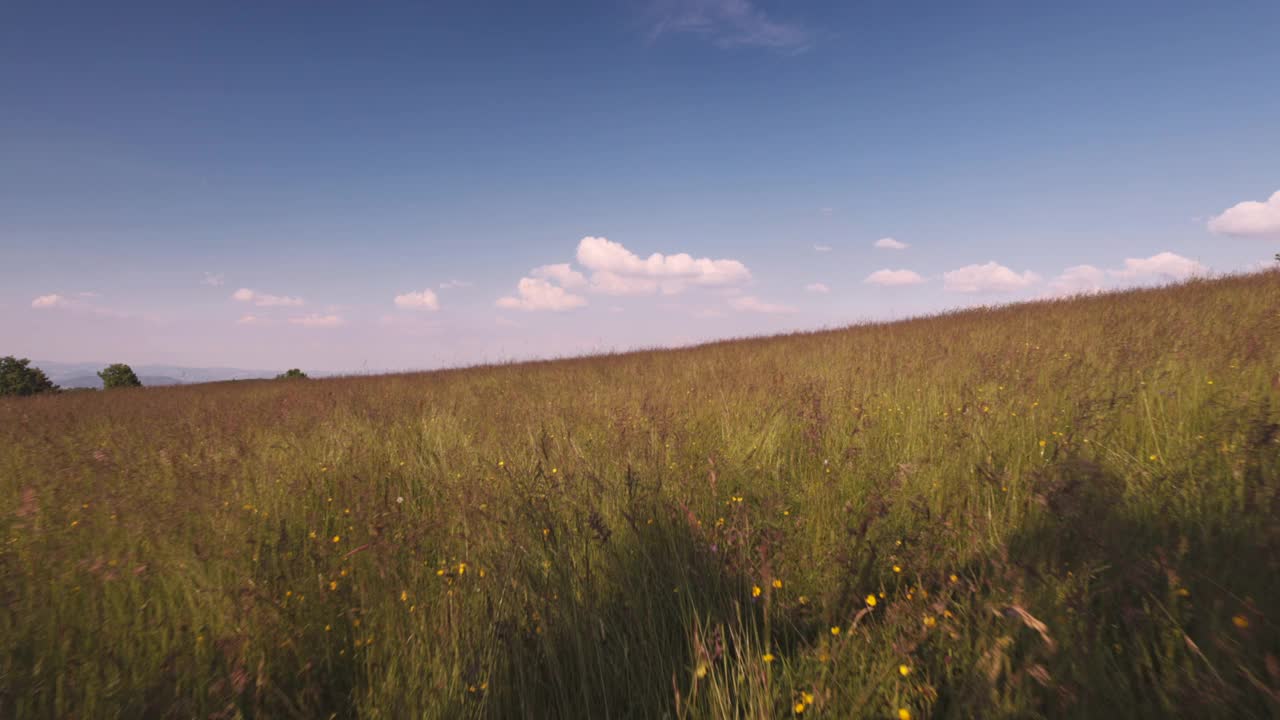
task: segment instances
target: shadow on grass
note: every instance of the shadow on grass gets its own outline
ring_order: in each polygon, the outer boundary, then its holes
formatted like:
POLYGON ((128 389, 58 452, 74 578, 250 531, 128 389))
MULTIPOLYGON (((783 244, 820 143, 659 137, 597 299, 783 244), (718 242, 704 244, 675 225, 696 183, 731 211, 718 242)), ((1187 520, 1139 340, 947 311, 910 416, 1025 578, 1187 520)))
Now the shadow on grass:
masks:
MULTIPOLYGON (((1135 498, 1125 481, 1083 458, 1069 458, 1051 466, 1036 479, 1037 500, 1042 506, 1008 542, 1009 580, 1058 640, 1058 652, 1044 660, 1051 681, 1045 682, 1042 708, 1047 716, 1105 717, 1122 708, 1129 716, 1156 717, 1268 716, 1280 710, 1273 688, 1280 685, 1271 651, 1280 646, 1280 633, 1264 619, 1280 611, 1279 536, 1275 517, 1231 513, 1228 503, 1189 510, 1175 496, 1182 486, 1197 480, 1190 476, 1160 478, 1168 496, 1135 498)), ((1238 491, 1252 498, 1276 496, 1275 482, 1254 464, 1237 475, 1238 491)))
POLYGON ((764 614, 750 600, 750 582, 732 572, 722 558, 675 512, 653 512, 654 522, 636 522, 604 539, 592 538, 600 547, 589 584, 553 578, 546 588, 553 595, 539 608, 527 609, 528 625, 503 622, 495 629, 502 658, 488 697, 487 714, 493 717, 572 717, 615 718, 672 716, 677 690, 684 695, 694 667, 695 627, 736 628, 733 633, 720 633, 719 652, 728 653, 734 632, 760 633, 764 614))

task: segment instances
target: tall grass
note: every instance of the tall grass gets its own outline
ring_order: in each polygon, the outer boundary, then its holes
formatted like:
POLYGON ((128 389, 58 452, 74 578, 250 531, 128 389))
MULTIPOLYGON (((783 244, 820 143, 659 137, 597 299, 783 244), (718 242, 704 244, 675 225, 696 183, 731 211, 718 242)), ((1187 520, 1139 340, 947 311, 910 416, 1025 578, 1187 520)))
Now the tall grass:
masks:
POLYGON ((652 352, 417 374, 294 382, 243 382, 0 401, 0 717, 596 717, 1277 717, 1280 700, 1280 273, 1270 272, 1125 293, 962 312, 904 322, 652 352))

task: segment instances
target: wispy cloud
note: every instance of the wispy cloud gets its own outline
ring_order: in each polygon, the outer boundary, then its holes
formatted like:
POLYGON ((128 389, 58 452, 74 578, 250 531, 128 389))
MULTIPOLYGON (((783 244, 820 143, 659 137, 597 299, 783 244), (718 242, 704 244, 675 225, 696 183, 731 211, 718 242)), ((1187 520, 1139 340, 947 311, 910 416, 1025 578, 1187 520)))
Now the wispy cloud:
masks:
POLYGON ((1209 220, 1208 227, 1213 233, 1241 236, 1272 236, 1280 238, 1280 191, 1276 191, 1265 201, 1247 201, 1241 202, 1227 209, 1209 220))
POLYGON ((914 285, 924 283, 924 278, 914 271, 903 269, 898 270, 888 269, 882 269, 872 273, 863 281, 866 283, 886 287, 914 285))
POLYGON ((816 252, 823 253, 829 252, 832 250, 832 246, 828 245, 820 244, 816 244, 812 247, 816 252))
POLYGON ((885 237, 878 240, 874 243, 874 247, 881 249, 903 250, 910 246, 906 243, 902 242, 891 237, 885 237))
POLYGON ((58 293, 53 293, 35 297, 30 304, 31 308, 37 310, 59 310, 93 314, 101 317, 118 318, 124 318, 131 317, 128 313, 103 307, 95 301, 102 296, 95 292, 78 292, 70 296, 58 293))
POLYGON ((343 325, 345 321, 341 316, 333 314, 323 315, 314 313, 308 315, 288 318, 290 323, 310 328, 329 328, 343 325))
POLYGON ((54 293, 35 297, 31 303, 31 307, 35 309, 43 309, 61 307, 69 307, 70 301, 60 294, 54 293))
POLYGON ((771 314, 783 314, 792 313, 797 310, 793 307, 784 305, 765 302, 753 296, 742 296, 733 298, 729 302, 729 306, 738 311, 771 314))
POLYGON ((201 284, 204 285, 214 287, 219 287, 223 286, 225 282, 225 276, 221 273, 204 272, 201 284))
POLYGON ((260 307, 298 307, 304 305, 304 301, 299 297, 280 296, 258 292, 247 288, 240 288, 231 296, 235 301, 248 302, 260 307))
POLYGON ((830 293, 830 288, 824 283, 816 282, 818 283, 811 283, 805 286, 804 291, 815 294, 826 294, 830 293))
POLYGON ((691 34, 706 37, 721 48, 756 47, 797 52, 808 48, 812 41, 810 33, 799 24, 774 19, 749 0, 659 0, 651 6, 655 19, 650 36, 656 39, 665 34, 691 34))
POLYGON ((472 286, 473 282, 458 280, 450 280, 440 284, 438 289, 445 290, 449 290, 459 288, 467 288, 472 286))

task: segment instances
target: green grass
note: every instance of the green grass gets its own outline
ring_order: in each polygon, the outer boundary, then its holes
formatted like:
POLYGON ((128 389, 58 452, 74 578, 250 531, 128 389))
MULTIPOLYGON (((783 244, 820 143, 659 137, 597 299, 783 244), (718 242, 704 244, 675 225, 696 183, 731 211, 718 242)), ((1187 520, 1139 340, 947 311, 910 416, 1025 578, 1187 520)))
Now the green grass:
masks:
POLYGON ((1126 293, 962 312, 911 321, 663 351, 427 373, 296 382, 248 382, 12 399, 0 404, 0 717, 404 718, 513 717, 874 717, 1277 717, 1280 704, 1280 273, 1270 272, 1126 293))

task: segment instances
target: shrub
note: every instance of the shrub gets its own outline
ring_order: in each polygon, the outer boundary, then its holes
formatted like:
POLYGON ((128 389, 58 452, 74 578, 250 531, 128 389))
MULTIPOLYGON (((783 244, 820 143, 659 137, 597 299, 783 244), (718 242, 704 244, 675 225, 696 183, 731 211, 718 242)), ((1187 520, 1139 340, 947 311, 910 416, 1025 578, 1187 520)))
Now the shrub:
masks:
POLYGON ((0 396, 26 396, 59 390, 58 386, 51 382, 41 369, 29 366, 30 360, 25 358, 19 359, 12 356, 0 357, 0 396))
POLYGON ((135 387, 141 387, 142 384, 135 373, 127 364, 115 363, 96 374, 103 380, 104 389, 108 389, 135 387))

